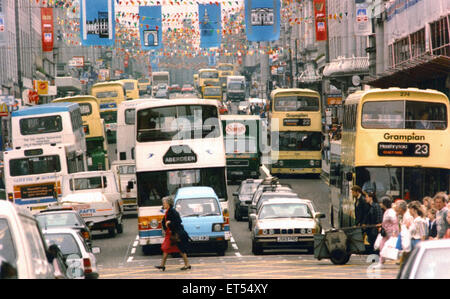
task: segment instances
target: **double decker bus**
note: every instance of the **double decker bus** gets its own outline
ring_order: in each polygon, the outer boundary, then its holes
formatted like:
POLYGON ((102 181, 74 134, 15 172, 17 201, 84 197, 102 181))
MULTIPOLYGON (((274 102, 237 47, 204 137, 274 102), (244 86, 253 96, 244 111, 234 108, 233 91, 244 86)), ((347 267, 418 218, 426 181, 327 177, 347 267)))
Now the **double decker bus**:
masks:
POLYGON ((343 132, 339 150, 334 150, 336 159, 332 160, 330 185, 331 199, 331 218, 338 220, 338 225, 342 227, 355 225, 354 201, 351 192, 352 185, 358 185, 366 192, 375 192, 378 199, 388 194, 394 200, 401 198, 407 201, 421 200, 426 196, 433 196, 440 191, 449 192, 450 178, 450 156, 449 101, 445 94, 432 90, 391 88, 387 89, 375 89, 353 93, 346 99, 344 107, 343 132))
POLYGON ((225 151, 222 128, 219 118, 218 104, 214 101, 209 102, 199 99, 179 99, 168 101, 152 101, 136 106, 136 179, 137 185, 139 242, 145 254, 150 253, 153 246, 159 247, 163 240, 163 232, 161 222, 164 214, 161 208, 163 196, 174 195, 178 188, 186 186, 207 186, 212 187, 220 199, 224 212, 225 223, 224 230, 229 232, 229 214, 227 196, 226 167, 225 151))
POLYGON ((229 76, 233 76, 234 74, 234 65, 230 63, 220 63, 217 65, 217 69, 219 72, 219 80, 222 87, 223 88, 225 89, 226 87, 227 81, 227 77, 229 76))
POLYGON ((221 86, 219 79, 219 71, 215 69, 200 69, 198 72, 198 91, 200 95, 201 98, 203 98, 203 90, 205 86, 221 86))
POLYGON ((144 103, 154 100, 148 99, 138 99, 136 100, 131 100, 125 101, 120 104, 118 108, 117 123, 117 138, 121 141, 117 143, 118 160, 122 161, 127 160, 135 160, 135 142, 136 138, 135 121, 135 110, 138 105, 144 103))
POLYGON ((91 89, 91 95, 97 98, 99 102, 100 116, 104 120, 107 136, 107 140, 109 144, 115 144, 117 139, 116 140, 117 122, 117 109, 120 104, 125 101, 127 96, 126 91, 122 82, 115 81, 106 82, 98 83, 94 84, 91 89))
POLYGON ((127 99, 138 99, 140 94, 138 83, 138 80, 132 79, 121 79, 123 80, 119 80, 119 82, 122 82, 125 90, 126 92, 127 99))
POLYGON ((269 125, 271 136, 271 174, 313 174, 320 175, 321 171, 321 145, 322 141, 321 122, 321 112, 322 106, 319 93, 313 90, 307 89, 275 89, 271 94, 269 125))
POLYGON ((108 148, 106 134, 104 125, 104 121, 100 116, 99 106, 97 98, 87 95, 75 96, 55 99, 51 102, 64 102, 77 103, 80 107, 81 114, 84 132, 85 133, 87 153, 87 163, 89 171, 98 170, 105 170, 109 169, 108 148))

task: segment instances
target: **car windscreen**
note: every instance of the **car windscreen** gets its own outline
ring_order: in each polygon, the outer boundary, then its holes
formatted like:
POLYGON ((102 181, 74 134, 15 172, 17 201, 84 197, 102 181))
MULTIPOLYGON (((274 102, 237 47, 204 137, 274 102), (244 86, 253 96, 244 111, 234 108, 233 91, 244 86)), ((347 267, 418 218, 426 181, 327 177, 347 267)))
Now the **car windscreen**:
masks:
POLYGON ((70 189, 71 191, 84 190, 95 189, 106 188, 107 186, 107 181, 106 177, 97 176, 99 177, 79 178, 71 179, 70 182, 70 189), (102 184, 102 177, 103 179, 103 187, 102 184))
POLYGON ((48 246, 52 245, 53 244, 57 245, 60 249, 63 255, 66 257, 73 254, 77 255, 81 258, 81 254, 80 249, 77 242, 72 234, 64 233, 46 233, 48 234, 44 234, 44 236, 48 246))
POLYGON ((306 204, 294 203, 279 203, 275 204, 266 204, 262 206, 259 212, 258 219, 282 218, 312 218, 312 214, 309 208, 306 204))
POLYGON ((16 254, 16 250, 9 225, 7 219, 3 218, 0 218, 0 266, 2 260, 8 263, 15 268, 16 266, 16 261, 17 257, 16 254))
POLYGON ((74 227, 78 226, 79 227, 83 226, 79 218, 73 213, 43 213, 35 216, 41 228, 44 229, 54 227, 74 227))
POLYGON ((450 279, 450 248, 433 248, 431 249, 427 249, 423 254, 418 266, 414 279, 450 279))
POLYGON ((251 184, 244 184, 241 189, 240 192, 241 195, 248 195, 253 194, 256 190, 258 186, 258 184, 253 183, 251 184))
POLYGON ((103 120, 104 118, 104 122, 109 124, 110 123, 117 123, 117 111, 109 111, 105 112, 101 112, 100 115, 103 120))
POLYGON ((190 198, 186 199, 180 199, 176 201, 175 209, 179 212, 181 217, 206 216, 220 216, 221 214, 219 205, 217 199, 213 198, 190 198))

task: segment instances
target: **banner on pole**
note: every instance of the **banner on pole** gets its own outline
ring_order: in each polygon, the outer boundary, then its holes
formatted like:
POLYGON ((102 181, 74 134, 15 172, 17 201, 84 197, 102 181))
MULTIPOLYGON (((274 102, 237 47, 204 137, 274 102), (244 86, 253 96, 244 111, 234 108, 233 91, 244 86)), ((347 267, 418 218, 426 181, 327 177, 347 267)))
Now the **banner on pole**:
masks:
POLYGON ((54 35, 53 12, 53 8, 46 7, 42 7, 41 10, 41 21, 42 43, 42 51, 45 52, 49 52, 53 51, 54 35))
POLYGON ((80 29, 82 46, 113 46, 115 38, 115 25, 114 4, 113 0, 81 0, 80 7, 80 29))
POLYGON ((355 26, 355 35, 360 36, 366 36, 371 34, 372 33, 371 24, 368 14, 368 4, 364 2, 361 0, 355 0, 356 13, 355 26))
POLYGON ((0 0, 0 46, 3 46, 7 44, 7 36, 5 24, 4 9, 4 5, 3 0, 0 0))
POLYGON ((252 42, 265 41, 275 41, 279 39, 280 33, 280 11, 281 5, 279 0, 245 0, 245 18, 247 39, 252 42))
POLYGON ((221 41, 221 5, 211 4, 198 4, 198 8, 200 33, 200 48, 207 48, 220 47, 221 41))
POLYGON ((315 23, 316 31, 316 41, 325 41, 327 40, 326 13, 326 0, 314 0, 313 4, 314 6, 315 23))
POLYGON ((158 49, 162 48, 162 11, 161 6, 139 6, 140 28, 140 33, 141 45, 143 50, 151 50, 158 49))

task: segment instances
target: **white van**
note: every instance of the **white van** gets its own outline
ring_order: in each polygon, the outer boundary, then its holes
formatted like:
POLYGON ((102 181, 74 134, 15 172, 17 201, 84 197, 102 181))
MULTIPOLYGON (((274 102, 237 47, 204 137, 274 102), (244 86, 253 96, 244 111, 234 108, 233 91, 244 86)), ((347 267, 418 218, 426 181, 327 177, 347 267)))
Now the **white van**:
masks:
POLYGON ((0 278, 37 279, 49 279, 54 278, 54 274, 53 267, 49 264, 46 253, 46 245, 37 222, 29 211, 23 208, 17 206, 7 201, 0 201, 0 278))
POLYGON ((243 76, 228 76, 227 79, 227 90, 226 88, 227 96, 227 100, 229 101, 238 102, 243 101, 245 100, 246 90, 245 77, 243 76))
POLYGON ((120 185, 120 178, 116 177, 116 173, 111 170, 107 171, 94 171, 74 173, 63 177, 62 182, 62 198, 61 203, 65 206, 70 206, 77 210, 87 223, 89 221, 94 223, 91 230, 107 230, 112 238, 117 233, 123 233, 122 219, 123 215, 123 202, 121 198, 120 185))
POLYGON ((136 183, 136 168, 134 160, 127 160, 121 161, 117 160, 112 163, 111 168, 113 172, 120 174, 115 177, 120 178, 120 184, 121 192, 121 196, 123 203, 124 210, 124 214, 137 214, 137 188, 135 187, 136 183))

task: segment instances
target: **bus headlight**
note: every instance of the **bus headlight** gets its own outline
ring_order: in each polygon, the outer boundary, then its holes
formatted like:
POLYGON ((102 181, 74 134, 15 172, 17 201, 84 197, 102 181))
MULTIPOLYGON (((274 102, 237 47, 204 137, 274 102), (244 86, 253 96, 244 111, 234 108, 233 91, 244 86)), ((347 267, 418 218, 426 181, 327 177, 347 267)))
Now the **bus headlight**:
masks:
POLYGON ((158 220, 156 219, 152 219, 150 223, 150 227, 153 229, 159 228, 158 227, 158 220))
POLYGON ((314 166, 315 162, 314 164, 314 160, 310 160, 310 166, 314 166))

